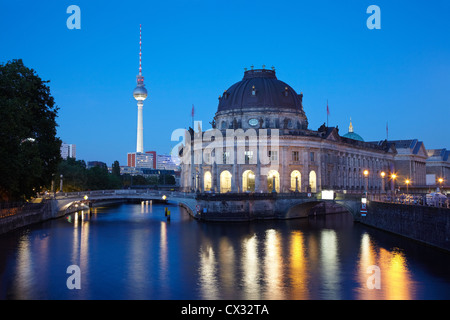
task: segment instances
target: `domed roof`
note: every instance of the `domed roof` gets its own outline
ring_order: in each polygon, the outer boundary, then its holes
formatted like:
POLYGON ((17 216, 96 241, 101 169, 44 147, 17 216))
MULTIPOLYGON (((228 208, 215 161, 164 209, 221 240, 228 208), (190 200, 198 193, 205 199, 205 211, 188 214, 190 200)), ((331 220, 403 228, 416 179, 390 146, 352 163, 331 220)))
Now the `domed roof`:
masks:
POLYGON ((285 108, 299 111, 303 113, 302 102, 302 95, 298 95, 291 87, 282 81, 278 80, 274 70, 258 69, 244 71, 244 76, 242 80, 234 84, 219 97, 218 112, 238 109, 261 108, 285 108))
POLYGON ((343 137, 355 140, 364 142, 364 139, 358 134, 354 132, 353 126, 350 118, 349 132, 344 135, 343 136, 343 137))
POLYGON ((364 140, 359 134, 352 132, 348 132, 347 134, 343 135, 343 137, 355 140, 364 142, 364 140))

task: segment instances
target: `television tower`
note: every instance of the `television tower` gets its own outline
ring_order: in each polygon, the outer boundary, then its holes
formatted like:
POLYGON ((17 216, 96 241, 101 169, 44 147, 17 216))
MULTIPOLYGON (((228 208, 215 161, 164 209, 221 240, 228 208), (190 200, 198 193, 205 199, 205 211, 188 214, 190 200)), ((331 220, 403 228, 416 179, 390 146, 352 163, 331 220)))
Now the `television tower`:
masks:
POLYGON ((137 142, 136 153, 144 153, 143 142, 143 102, 147 97, 147 91, 144 84, 144 78, 142 75, 142 68, 141 59, 142 53, 141 49, 142 45, 142 29, 140 24, 139 52, 139 75, 135 78, 137 78, 137 87, 134 89, 133 94, 134 98, 137 100, 138 112, 137 135, 137 142))

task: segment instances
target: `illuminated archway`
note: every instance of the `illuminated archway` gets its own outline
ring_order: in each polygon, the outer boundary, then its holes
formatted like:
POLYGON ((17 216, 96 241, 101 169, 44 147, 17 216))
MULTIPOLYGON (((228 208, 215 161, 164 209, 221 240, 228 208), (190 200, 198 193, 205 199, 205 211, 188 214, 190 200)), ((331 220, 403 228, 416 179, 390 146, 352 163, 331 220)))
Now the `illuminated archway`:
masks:
POLYGON ((204 191, 211 191, 212 183, 212 177, 210 171, 206 171, 204 174, 204 191))
POLYGON ((295 170, 291 172, 291 191, 301 191, 301 173, 297 170, 295 170))
POLYGON ((225 170, 221 172, 220 177, 220 193, 224 193, 231 192, 231 180, 232 176, 230 172, 226 170, 225 170))
POLYGON ((243 192, 254 192, 255 190, 255 174, 250 170, 245 170, 242 176, 242 188, 243 192))
POLYGON ((271 170, 268 172, 267 179, 268 192, 272 192, 273 190, 273 183, 275 179, 275 191, 279 193, 280 191, 280 177, 278 171, 274 170, 271 170))
POLYGON ((315 193, 316 191, 317 193, 317 181, 316 174, 314 170, 311 170, 309 176, 309 184, 311 188, 311 192, 315 193))

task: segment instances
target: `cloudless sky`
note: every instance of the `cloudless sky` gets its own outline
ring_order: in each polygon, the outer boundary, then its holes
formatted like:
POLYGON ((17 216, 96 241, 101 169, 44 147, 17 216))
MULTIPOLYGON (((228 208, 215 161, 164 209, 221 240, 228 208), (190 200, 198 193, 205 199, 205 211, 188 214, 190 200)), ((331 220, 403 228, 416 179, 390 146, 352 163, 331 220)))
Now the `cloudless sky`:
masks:
POLYGON ((191 108, 195 104, 195 120, 203 121, 203 129, 208 129, 217 109, 219 95, 243 77, 244 68, 275 67, 278 78, 304 94, 303 102, 310 128, 315 130, 326 121, 327 98, 330 111, 329 126, 339 126, 342 135, 347 132, 351 116, 355 131, 367 141, 377 141, 386 139, 386 122, 389 129, 389 139, 418 139, 424 142, 426 148, 450 148, 449 138, 450 96, 450 0, 421 1, 347 0, 292 1, 200 0, 149 1, 52 0, 32 1, 16 0, 0 2, 0 64, 19 57, 44 80, 50 80, 49 86, 59 108, 58 135, 64 142, 77 144, 77 159, 104 161, 110 166, 115 159, 126 166, 126 153, 136 151, 137 106, 132 94, 135 87, 139 60, 139 24, 142 24, 142 61, 146 87, 150 94, 144 104, 144 149, 168 154, 178 141, 171 141, 171 133, 178 128, 188 128, 191 124, 191 108), (370 15, 365 10, 373 4, 381 8, 381 30, 369 30, 365 24, 370 15), (81 30, 67 29, 66 22, 71 15, 65 12, 70 5, 78 5, 81 10, 81 30))

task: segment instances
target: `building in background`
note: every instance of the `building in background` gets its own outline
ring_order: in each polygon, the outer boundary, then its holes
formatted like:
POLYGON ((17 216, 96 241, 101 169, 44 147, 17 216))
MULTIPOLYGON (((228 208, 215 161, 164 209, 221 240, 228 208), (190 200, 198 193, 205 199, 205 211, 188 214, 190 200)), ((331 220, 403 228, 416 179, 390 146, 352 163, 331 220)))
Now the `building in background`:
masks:
POLYGON ((157 155, 156 158, 156 169, 165 170, 181 171, 180 170, 180 163, 179 159, 173 159, 175 158, 171 155, 157 155))
POLYGON ((432 186, 441 186, 441 187, 450 185, 450 150, 444 149, 433 149, 427 150, 428 158, 426 162, 427 185, 432 186))
POLYGON ((394 161, 395 163, 395 169, 397 176, 402 177, 397 180, 397 185, 406 186, 406 181, 408 180, 411 188, 422 186, 426 186, 426 163, 428 156, 428 154, 423 142, 416 139, 412 139, 408 140, 393 140, 388 141, 388 145, 394 145, 397 151, 394 161))
POLYGON ((76 145, 74 144, 68 144, 64 142, 61 145, 60 151, 61 153, 61 157, 65 160, 67 160, 67 158, 76 158, 76 145))
POLYGON ((148 151, 144 153, 136 152, 128 153, 127 156, 127 166, 129 167, 142 168, 152 169, 156 169, 157 160, 156 153, 155 151, 148 151))

